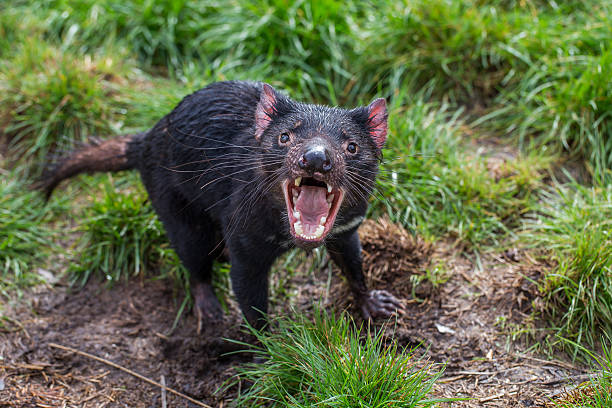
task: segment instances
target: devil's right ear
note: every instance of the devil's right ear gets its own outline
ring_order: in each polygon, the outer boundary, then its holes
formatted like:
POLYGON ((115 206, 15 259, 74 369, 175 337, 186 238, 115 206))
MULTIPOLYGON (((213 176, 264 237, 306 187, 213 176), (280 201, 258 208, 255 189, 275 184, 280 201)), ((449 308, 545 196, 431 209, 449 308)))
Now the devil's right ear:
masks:
POLYGON ((260 99, 255 112, 255 137, 259 142, 262 135, 272 121, 272 118, 276 111, 275 105, 277 101, 277 96, 273 87, 266 83, 263 83, 263 88, 260 95, 260 99))

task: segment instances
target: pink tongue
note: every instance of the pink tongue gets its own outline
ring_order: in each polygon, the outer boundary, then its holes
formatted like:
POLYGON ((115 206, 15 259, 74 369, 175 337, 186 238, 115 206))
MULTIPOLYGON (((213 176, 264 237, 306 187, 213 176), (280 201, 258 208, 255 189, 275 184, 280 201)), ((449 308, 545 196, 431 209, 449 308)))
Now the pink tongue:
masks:
POLYGON ((328 214, 328 207, 326 199, 326 188, 313 186, 308 186, 306 185, 301 187, 301 191, 297 199, 294 203, 295 209, 300 212, 300 219, 302 223, 304 233, 307 235, 313 235, 319 224, 320 217, 326 217, 328 214))

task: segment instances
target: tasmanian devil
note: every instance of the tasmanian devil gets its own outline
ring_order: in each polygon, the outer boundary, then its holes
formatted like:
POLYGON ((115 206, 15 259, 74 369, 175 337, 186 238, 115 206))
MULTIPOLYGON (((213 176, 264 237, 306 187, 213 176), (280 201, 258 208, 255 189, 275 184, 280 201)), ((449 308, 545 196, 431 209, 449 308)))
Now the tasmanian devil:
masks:
POLYGON ((212 84, 184 98, 175 109, 148 131, 88 145, 59 160, 45 171, 40 186, 48 197, 61 181, 82 172, 138 169, 154 207, 166 230, 171 244, 190 273, 199 331, 203 320, 217 320, 222 312, 211 285, 212 262, 227 247, 231 264, 230 276, 235 295, 248 322, 258 328, 264 324, 267 307, 269 269, 277 257, 294 246, 309 250, 324 244, 332 258, 346 276, 364 318, 388 317, 401 307, 400 302, 386 291, 368 290, 362 272, 361 248, 357 228, 363 220, 378 170, 378 164, 387 134, 387 112, 385 99, 377 99, 367 106, 349 110, 296 102, 264 83, 228 81, 212 84))

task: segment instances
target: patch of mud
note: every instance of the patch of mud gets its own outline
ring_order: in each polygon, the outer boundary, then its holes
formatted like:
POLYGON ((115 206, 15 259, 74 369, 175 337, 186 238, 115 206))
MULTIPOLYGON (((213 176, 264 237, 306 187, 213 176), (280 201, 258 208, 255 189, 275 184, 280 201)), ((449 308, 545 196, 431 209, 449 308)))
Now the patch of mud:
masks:
MULTIPOLYGON (((0 331, 0 406, 133 407, 162 406, 162 390, 115 368, 51 346, 56 343, 96 355, 159 382, 163 375, 166 385, 212 406, 225 406, 236 393, 236 389, 214 392, 235 373, 236 366, 251 359, 244 353, 226 354, 244 348, 222 339, 248 340, 241 330, 239 314, 233 302, 223 322, 205 327, 205 332, 198 336, 194 317, 187 311, 174 330, 170 330, 182 302, 173 299, 173 287, 166 281, 134 281, 109 289, 93 281, 81 290, 73 292, 61 286, 44 290, 30 298, 33 307, 14 308, 9 311, 6 328, 0 331)), ((360 231, 367 279, 371 288, 388 290, 404 300, 406 311, 384 330, 389 339, 409 348, 421 344, 421 352, 434 362, 446 364, 444 376, 435 387, 435 395, 441 397, 467 397, 472 399, 452 403, 451 407, 542 407, 547 397, 558 394, 567 386, 566 378, 581 378, 583 371, 564 361, 547 361, 525 352, 521 344, 511 342, 508 333, 524 324, 537 297, 534 282, 544 267, 515 251, 485 256, 481 259, 482 268, 475 268, 470 261, 457 255, 451 246, 428 244, 386 220, 365 221, 360 231), (430 273, 436 266, 446 271, 446 283, 430 273)), ((290 303, 299 311, 308 311, 319 298, 330 308, 348 308, 359 323, 359 318, 344 280, 325 258, 309 257, 297 271, 272 277, 271 315, 277 316, 287 312, 290 303)), ((177 396, 166 394, 167 406, 197 406, 177 396)))
POLYGON ((405 299, 405 313, 387 330, 388 336, 404 346, 411 347, 420 343, 426 350, 426 354, 432 361, 446 364, 444 377, 435 388, 437 396, 452 398, 467 397, 472 400, 447 404, 454 407, 522 407, 543 406, 550 396, 558 394, 567 384, 566 379, 578 376, 584 371, 564 361, 545 361, 525 351, 525 344, 511 342, 510 335, 528 325, 533 305, 539 301, 536 285, 542 270, 549 267, 513 250, 482 256, 480 269, 467 259, 457 256, 452 247, 440 244, 434 248, 409 234, 400 227, 384 220, 366 222, 361 232, 367 266, 367 279, 372 287, 384 288, 405 299), (431 271, 438 267, 444 268, 448 277, 447 283, 437 286, 431 271), (421 282, 415 291, 415 282, 421 282))
MULTIPOLYGON (((159 382, 162 375, 168 387, 178 390, 206 403, 216 406, 224 397, 214 393, 233 374, 235 365, 250 358, 243 354, 226 355, 241 348, 222 339, 248 340, 240 330, 238 314, 235 309, 219 325, 206 327, 201 335, 195 334, 195 320, 190 314, 181 320, 173 332, 169 333, 180 305, 174 302, 172 290, 164 281, 141 282, 132 281, 109 290, 99 283, 92 282, 80 291, 72 293, 65 288, 58 288, 38 296, 32 316, 15 316, 24 330, 0 335, 0 355, 4 357, 0 365, 0 376, 4 383, 4 391, 0 391, 0 406, 54 406, 119 406, 138 407, 161 406, 159 389, 121 371, 79 355, 52 347, 52 343, 68 346, 104 358, 159 382)), ((197 406, 169 393, 167 397, 168 406, 197 406)))

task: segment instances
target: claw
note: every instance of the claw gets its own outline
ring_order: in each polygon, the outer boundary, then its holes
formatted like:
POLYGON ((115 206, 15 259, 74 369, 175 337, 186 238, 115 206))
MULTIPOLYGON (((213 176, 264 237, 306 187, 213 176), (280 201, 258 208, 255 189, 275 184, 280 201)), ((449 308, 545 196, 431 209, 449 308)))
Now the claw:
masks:
POLYGON ((197 323, 197 329, 196 331, 197 335, 200 335, 202 330, 202 322, 203 318, 202 316, 202 312, 199 307, 196 306, 195 308, 195 312, 197 323))
POLYGON ((364 319, 369 320, 373 318, 388 318, 395 314, 403 312, 404 308, 401 302, 387 291, 381 290, 372 290, 362 297, 360 308, 364 319))

